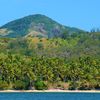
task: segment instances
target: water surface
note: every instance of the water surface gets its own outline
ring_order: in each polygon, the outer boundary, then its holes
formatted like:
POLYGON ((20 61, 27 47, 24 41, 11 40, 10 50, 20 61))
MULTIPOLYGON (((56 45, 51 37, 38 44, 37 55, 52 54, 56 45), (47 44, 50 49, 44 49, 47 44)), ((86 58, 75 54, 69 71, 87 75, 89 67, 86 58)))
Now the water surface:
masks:
POLYGON ((0 93, 0 100, 100 100, 100 93, 0 93))

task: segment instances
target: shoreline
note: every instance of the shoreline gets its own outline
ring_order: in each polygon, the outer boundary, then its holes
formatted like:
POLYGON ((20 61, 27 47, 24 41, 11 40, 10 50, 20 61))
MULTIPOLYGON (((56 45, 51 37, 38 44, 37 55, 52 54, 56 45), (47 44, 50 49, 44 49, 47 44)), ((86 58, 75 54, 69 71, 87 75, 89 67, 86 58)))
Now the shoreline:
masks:
POLYGON ((40 93, 38 92, 47 93, 54 92, 58 92, 71 93, 100 93, 100 90, 59 90, 56 89, 52 90, 0 90, 0 93, 37 93, 35 92, 40 93))

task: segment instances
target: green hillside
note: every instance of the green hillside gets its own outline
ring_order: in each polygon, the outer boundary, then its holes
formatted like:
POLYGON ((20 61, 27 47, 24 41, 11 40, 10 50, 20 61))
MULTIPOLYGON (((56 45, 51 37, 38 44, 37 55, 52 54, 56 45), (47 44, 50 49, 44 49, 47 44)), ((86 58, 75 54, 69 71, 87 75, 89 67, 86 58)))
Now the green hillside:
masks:
POLYGON ((4 25, 0 28, 0 36, 3 37, 22 37, 33 36, 46 37, 50 38, 55 37, 61 37, 64 31, 65 33, 66 31, 70 34, 74 32, 79 32, 77 33, 83 32, 82 30, 75 28, 67 27, 60 24, 50 18, 49 18, 44 15, 36 14, 37 15, 32 15, 19 19, 15 20, 4 25))
POLYGON ((88 32, 82 31, 76 28, 72 28, 63 26, 59 24, 51 19, 42 15, 33 15, 17 20, 16 20, 5 25, 0 28, 0 37, 1 35, 0 42, 0 90, 14 89, 17 90, 36 89, 40 90, 51 89, 75 90, 100 90, 100 32, 88 32), (56 28, 59 27, 57 30, 52 32, 51 30, 56 28), (59 34, 58 30, 59 28, 60 32, 59 34))

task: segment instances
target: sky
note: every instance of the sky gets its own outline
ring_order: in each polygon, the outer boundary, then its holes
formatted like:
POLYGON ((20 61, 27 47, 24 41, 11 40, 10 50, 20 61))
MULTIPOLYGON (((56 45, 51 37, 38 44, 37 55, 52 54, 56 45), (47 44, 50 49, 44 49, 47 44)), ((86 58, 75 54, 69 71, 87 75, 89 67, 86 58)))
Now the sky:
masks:
POLYGON ((13 20, 21 18, 25 16, 36 14, 42 14, 47 16, 64 25, 72 27, 75 27, 89 31, 90 30, 93 28, 100 28, 100 0, 0 0, 0 26, 1 26, 13 20))

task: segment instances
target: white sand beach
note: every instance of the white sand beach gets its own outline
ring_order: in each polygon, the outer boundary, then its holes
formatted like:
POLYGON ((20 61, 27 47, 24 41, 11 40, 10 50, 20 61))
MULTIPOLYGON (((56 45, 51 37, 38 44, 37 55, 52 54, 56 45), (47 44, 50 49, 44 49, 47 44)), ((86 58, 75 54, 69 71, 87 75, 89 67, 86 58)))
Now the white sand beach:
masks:
POLYGON ((64 90, 56 89, 53 89, 49 90, 1 90, 0 92, 34 92, 32 93, 37 92, 60 92, 73 93, 73 92, 76 93, 100 93, 100 90, 64 90))

